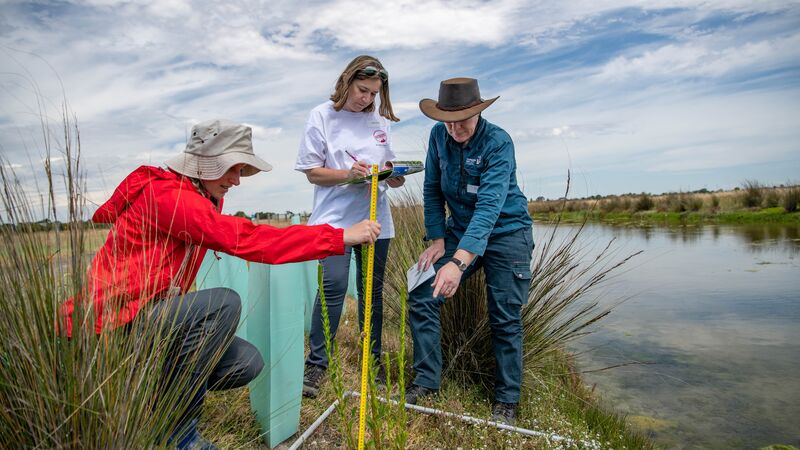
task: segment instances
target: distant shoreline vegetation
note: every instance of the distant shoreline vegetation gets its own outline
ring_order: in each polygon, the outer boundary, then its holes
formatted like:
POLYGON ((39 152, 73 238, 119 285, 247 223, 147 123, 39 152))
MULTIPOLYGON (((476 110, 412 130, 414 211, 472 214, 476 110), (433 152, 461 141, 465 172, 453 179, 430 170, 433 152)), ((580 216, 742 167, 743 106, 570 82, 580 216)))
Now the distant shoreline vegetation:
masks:
POLYGON ((548 200, 541 197, 529 202, 529 212, 536 220, 555 220, 561 212, 561 222, 582 222, 586 220, 620 224, 663 224, 667 225, 711 223, 733 224, 766 223, 800 224, 800 185, 766 186, 757 181, 749 180, 732 190, 709 191, 705 189, 689 192, 673 192, 655 195, 649 193, 595 196, 585 198, 548 200))

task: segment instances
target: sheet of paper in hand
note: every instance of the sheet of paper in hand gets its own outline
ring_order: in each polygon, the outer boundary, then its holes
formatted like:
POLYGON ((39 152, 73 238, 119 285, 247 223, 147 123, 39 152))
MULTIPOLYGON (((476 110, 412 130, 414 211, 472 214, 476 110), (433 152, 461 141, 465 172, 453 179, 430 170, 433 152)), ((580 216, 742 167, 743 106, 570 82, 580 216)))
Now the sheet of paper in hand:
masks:
POLYGON ((414 262, 407 272, 407 278, 408 288, 407 292, 411 292, 424 282, 432 278, 436 274, 433 264, 429 266, 428 270, 422 270, 418 268, 418 263, 414 262))
MULTIPOLYGON (((383 169, 378 174, 379 181, 383 181, 387 179, 392 178, 409 175, 420 172, 424 170, 424 163, 421 161, 388 161, 383 169)), ((338 185, 357 184, 371 181, 371 175, 339 183, 338 185)))

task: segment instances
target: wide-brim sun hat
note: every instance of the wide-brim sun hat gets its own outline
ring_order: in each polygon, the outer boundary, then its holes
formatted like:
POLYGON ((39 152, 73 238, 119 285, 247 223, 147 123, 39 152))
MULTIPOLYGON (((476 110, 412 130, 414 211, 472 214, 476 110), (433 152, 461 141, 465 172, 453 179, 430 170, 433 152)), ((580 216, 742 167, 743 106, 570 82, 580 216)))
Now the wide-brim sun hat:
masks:
POLYGON ((169 159, 165 163, 168 167, 176 172, 189 177, 204 180, 215 180, 221 178, 231 167, 242 163, 247 165, 242 169, 241 176, 252 176, 261 171, 266 172, 272 170, 272 166, 268 163, 254 154, 252 143, 252 129, 248 126, 222 119, 215 119, 196 124, 192 129, 190 138, 183 153, 169 159))
POLYGON ((434 120, 445 122, 456 122, 468 119, 478 114, 495 102, 499 96, 486 100, 481 98, 477 79, 460 77, 445 80, 440 83, 438 101, 431 99, 424 99, 419 102, 420 109, 424 115, 434 120))

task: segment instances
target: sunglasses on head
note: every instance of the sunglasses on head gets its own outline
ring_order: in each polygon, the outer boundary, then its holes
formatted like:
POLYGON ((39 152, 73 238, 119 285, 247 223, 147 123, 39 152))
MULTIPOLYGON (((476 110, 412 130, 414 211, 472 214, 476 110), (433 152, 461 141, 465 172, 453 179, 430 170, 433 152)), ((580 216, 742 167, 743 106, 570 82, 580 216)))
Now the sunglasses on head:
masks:
POLYGON ((368 77, 372 77, 378 75, 383 82, 388 81, 388 72, 383 69, 379 69, 374 66, 370 65, 363 68, 357 72, 360 73, 368 77))

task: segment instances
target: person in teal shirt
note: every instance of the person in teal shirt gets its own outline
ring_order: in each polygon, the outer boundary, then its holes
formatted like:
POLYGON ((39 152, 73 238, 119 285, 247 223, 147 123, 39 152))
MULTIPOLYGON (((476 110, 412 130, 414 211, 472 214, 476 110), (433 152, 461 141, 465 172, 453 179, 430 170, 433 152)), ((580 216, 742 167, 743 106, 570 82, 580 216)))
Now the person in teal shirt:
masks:
POLYGON ((433 283, 424 283, 409 294, 409 316, 414 344, 414 362, 415 378, 404 399, 414 405, 420 398, 438 393, 441 379, 440 309, 446 298, 453 296, 462 282, 482 267, 486 278, 489 318, 496 363, 495 402, 492 419, 511 424, 515 421, 522 375, 522 340, 521 307, 526 303, 531 280, 532 222, 527 209, 527 200, 517 184, 514 145, 507 132, 482 117, 480 113, 498 99, 481 100, 477 79, 455 78, 441 81, 438 101, 423 98, 419 107, 427 117, 439 121, 431 130, 428 148, 423 191, 426 238, 431 243, 419 258, 418 266, 426 271, 432 264, 437 271, 433 283))

